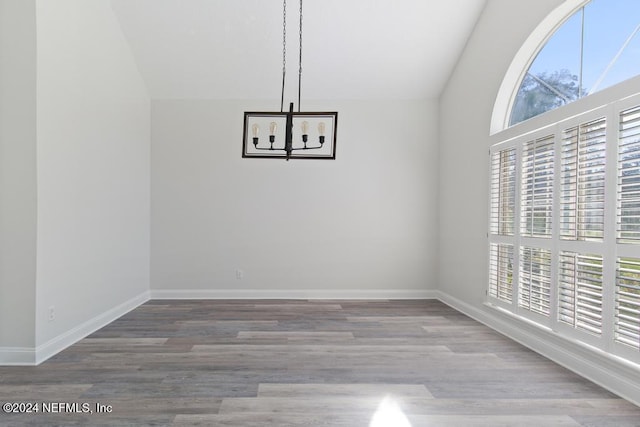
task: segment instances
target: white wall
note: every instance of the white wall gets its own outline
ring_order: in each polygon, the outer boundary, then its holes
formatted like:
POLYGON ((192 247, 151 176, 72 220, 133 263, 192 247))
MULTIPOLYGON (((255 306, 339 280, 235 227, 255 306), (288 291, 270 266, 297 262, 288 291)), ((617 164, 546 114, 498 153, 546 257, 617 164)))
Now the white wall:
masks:
POLYGON ((243 111, 273 111, 275 106, 261 101, 203 101, 159 100, 152 103, 152 296, 157 297, 213 297, 236 296, 269 297, 352 297, 423 296, 436 287, 437 106, 435 101, 339 101, 321 104, 305 103, 304 110, 339 111, 336 161, 321 160, 242 159, 241 154, 243 111), (243 279, 236 279, 236 268, 244 271, 243 279))
POLYGON ((35 296, 36 232, 36 39, 35 0, 0 0, 0 361, 11 362, 35 346, 35 320, 34 316, 35 296))
POLYGON ((149 290, 150 122, 150 106, 147 92, 109 2, 101 0, 37 0, 37 17, 38 68, 37 77, 37 120, 38 204, 36 338, 40 358, 45 357, 144 300, 149 290), (55 320, 49 321, 50 307, 55 307, 55 320))

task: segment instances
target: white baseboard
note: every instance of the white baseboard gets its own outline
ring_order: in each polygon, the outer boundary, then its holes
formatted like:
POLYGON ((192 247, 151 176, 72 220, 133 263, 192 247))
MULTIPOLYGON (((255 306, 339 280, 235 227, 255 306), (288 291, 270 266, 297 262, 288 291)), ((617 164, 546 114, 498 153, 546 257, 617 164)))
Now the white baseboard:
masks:
POLYGON ((151 290, 151 299, 340 299, 344 300, 349 299, 377 300, 390 299, 436 299, 438 294, 436 290, 306 290, 302 289, 292 290, 249 290, 227 289, 214 290, 210 289, 204 290, 151 290))
MULTIPOLYGON (((39 364, 75 343, 101 328, 105 326, 149 300, 149 291, 146 291, 141 294, 109 310, 58 336, 39 346, 35 350, 35 365, 39 364)), ((0 360, 1 365, 3 360, 0 360)))
POLYGON ((522 320, 514 315, 486 306, 478 308, 440 291, 437 298, 446 304, 555 362, 635 404, 640 406, 640 367, 616 357, 576 341, 565 338, 552 331, 543 328, 522 320))
POLYGON ((0 366, 24 366, 35 365, 35 349, 26 347, 0 347, 0 366))

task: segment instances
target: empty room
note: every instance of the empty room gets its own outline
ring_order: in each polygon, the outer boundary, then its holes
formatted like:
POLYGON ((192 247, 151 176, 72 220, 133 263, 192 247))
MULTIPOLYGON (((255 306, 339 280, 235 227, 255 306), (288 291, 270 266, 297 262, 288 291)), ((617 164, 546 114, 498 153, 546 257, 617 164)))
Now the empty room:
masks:
POLYGON ((506 426, 640 427, 640 1, 631 0, 0 0, 0 426, 294 426, 395 427, 506 426))

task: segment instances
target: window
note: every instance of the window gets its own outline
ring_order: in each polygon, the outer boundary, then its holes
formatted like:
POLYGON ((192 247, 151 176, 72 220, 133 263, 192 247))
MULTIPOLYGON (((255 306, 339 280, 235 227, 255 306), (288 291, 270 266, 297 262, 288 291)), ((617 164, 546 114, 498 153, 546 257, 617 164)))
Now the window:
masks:
POLYGON ((640 61, 640 0, 571 0, 556 9, 568 17, 557 27, 561 14, 552 13, 554 21, 545 19, 541 27, 557 29, 547 38, 536 30, 517 55, 506 75, 495 105, 491 123, 493 144, 490 148, 490 179, 488 239, 489 261, 487 300, 489 304, 571 340, 583 342, 602 351, 640 364, 640 61), (541 44, 541 48, 530 63, 522 54, 541 44), (522 123, 554 108, 556 112, 522 123))
POLYGON ((490 268, 491 272, 490 279, 490 295, 494 298, 510 303, 512 301, 513 285, 513 246, 508 244, 498 244, 492 243, 490 250, 490 268))
POLYGON ((553 199, 554 153, 554 135, 529 141, 524 144, 524 149, 522 169, 521 226, 522 235, 534 237, 550 237, 552 220, 551 216, 553 199))
POLYGON ((640 66, 637 60, 640 53, 640 3, 636 0, 591 0, 572 15, 557 29, 538 53, 521 80, 509 119, 509 125, 513 125, 591 94, 640 74, 640 66))
POLYGON ((622 344, 630 347, 636 350, 640 350, 640 259, 636 258, 619 258, 617 264, 617 272, 615 310, 615 341, 622 344))
POLYGON ((596 120, 566 129, 563 133, 563 139, 561 143, 562 151, 561 187, 560 191, 561 227, 560 233, 562 238, 580 240, 602 240, 604 231, 604 213, 605 201, 604 197, 605 179, 605 142, 606 121, 603 117, 596 120))
POLYGON ((519 296, 518 305, 526 310, 546 316, 550 315, 551 265, 551 254, 549 250, 527 247, 522 247, 520 251, 520 267, 519 296))
POLYGON ((619 206, 617 224, 618 237, 620 242, 640 243, 640 107, 635 107, 621 112, 620 125, 620 144, 618 156, 618 202, 619 206))
POLYGON ((585 255, 569 252, 561 252, 559 258, 558 295, 558 320, 574 328, 600 336, 602 332, 603 281, 602 256, 598 255, 585 255))
POLYGON ((489 240, 489 273, 488 302, 550 329, 561 335, 579 340, 640 364, 640 85, 637 94, 596 107, 585 108, 585 112, 496 144, 490 150, 491 168, 489 240))
POLYGON ((491 202, 492 216, 493 220, 491 226, 492 233, 503 235, 513 235, 515 220, 515 212, 514 208, 515 200, 515 161, 516 155, 515 148, 494 153, 492 158, 493 172, 491 186, 491 202))

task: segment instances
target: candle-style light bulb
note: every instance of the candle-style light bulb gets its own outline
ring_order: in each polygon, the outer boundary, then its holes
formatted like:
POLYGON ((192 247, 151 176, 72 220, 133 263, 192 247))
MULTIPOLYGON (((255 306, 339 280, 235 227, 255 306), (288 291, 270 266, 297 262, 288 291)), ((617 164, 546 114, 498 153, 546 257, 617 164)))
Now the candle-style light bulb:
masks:
POLYGON ((320 122, 318 125, 319 139, 320 144, 322 145, 325 141, 325 134, 326 126, 324 122, 320 122))
MULTIPOLYGON (((274 143, 275 139, 275 135, 277 128, 277 123, 275 122, 271 122, 269 126, 270 135, 269 138, 270 143, 272 144, 274 143)), ((273 144, 272 146, 273 149, 273 144)))
POLYGON ((324 136, 325 134, 326 126, 324 122, 320 122, 318 125, 318 131, 321 136, 324 136))
POLYGON ((259 129, 259 125, 256 123, 255 122, 252 126, 253 142, 254 145, 257 149, 258 139, 259 129))
POLYGON ((308 121, 303 121, 301 124, 302 135, 302 139, 305 144, 305 149, 306 147, 306 143, 308 139, 308 133, 309 125, 308 121))

